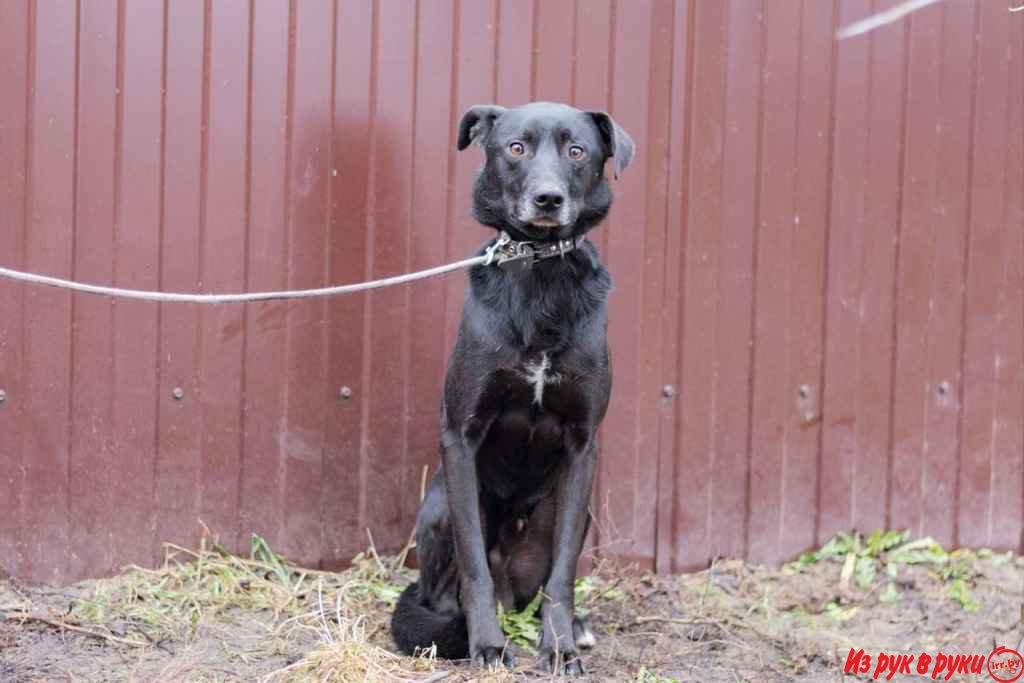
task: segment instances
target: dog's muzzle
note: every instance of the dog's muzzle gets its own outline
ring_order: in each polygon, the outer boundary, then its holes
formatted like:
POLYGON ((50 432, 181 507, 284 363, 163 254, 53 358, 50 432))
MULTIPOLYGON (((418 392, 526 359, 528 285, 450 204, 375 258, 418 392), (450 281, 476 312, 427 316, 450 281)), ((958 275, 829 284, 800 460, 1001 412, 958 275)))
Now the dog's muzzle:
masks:
POLYGON ((574 221, 573 203, 560 185, 552 183, 537 184, 520 198, 518 204, 517 216, 522 223, 550 230, 566 226, 574 221))

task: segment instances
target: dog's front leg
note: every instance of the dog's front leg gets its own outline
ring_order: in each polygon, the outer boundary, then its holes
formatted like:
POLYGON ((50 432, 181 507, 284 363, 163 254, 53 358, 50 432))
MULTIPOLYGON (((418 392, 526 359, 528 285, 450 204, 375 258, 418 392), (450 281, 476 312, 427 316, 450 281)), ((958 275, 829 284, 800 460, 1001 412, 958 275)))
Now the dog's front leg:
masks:
POLYGON ((575 642, 573 627, 576 568, 586 529, 590 496, 596 465, 596 449, 592 434, 588 429, 586 436, 577 433, 578 439, 569 439, 568 456, 569 460, 559 479, 555 493, 557 510, 553 539, 552 569, 545 587, 545 598, 542 611, 543 624, 539 664, 545 671, 558 673, 563 667, 566 674, 579 675, 584 673, 575 642))
POLYGON ((505 639, 497 620, 494 586, 487 559, 480 509, 480 495, 476 463, 476 452, 483 437, 465 430, 458 435, 445 431, 443 442, 443 458, 445 479, 454 534, 457 564, 461 590, 462 607, 466 615, 471 659, 476 664, 491 667, 502 663, 510 667, 514 665, 513 657, 505 649, 505 639))

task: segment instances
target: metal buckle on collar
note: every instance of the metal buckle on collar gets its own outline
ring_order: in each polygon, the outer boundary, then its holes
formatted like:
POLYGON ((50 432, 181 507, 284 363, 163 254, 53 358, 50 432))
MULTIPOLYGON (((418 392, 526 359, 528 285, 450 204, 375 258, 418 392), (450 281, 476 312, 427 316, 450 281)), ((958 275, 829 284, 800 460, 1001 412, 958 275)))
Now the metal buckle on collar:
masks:
POLYGON ((530 269, 536 261, 557 256, 563 256, 578 246, 575 238, 539 243, 527 241, 515 241, 503 230, 494 244, 487 248, 485 252, 486 260, 485 265, 495 264, 507 271, 524 271, 530 269))

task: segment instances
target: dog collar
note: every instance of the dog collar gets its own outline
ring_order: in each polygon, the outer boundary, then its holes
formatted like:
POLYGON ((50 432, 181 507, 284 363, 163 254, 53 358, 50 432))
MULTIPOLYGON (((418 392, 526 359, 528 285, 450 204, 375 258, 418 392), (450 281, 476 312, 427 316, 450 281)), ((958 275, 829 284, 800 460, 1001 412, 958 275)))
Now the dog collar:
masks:
POLYGON ((511 271, 524 271, 530 269, 535 262, 557 256, 563 257, 567 253, 576 249, 585 238, 571 238, 548 241, 514 241, 505 231, 501 231, 497 240, 485 250, 486 261, 485 265, 495 264, 504 270, 511 271))

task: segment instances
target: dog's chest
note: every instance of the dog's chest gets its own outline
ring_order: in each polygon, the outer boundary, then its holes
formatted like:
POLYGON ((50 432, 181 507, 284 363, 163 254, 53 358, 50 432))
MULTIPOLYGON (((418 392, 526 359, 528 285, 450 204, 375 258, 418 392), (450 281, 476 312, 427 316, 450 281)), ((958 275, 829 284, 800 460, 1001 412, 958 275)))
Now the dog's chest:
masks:
POLYGON ((533 490, 558 463, 565 449, 565 430, 580 419, 580 406, 585 405, 578 397, 583 390, 571 365, 560 361, 558 355, 546 352, 534 352, 521 356, 490 375, 485 392, 486 400, 477 404, 475 415, 489 424, 485 439, 479 452, 479 472, 484 488, 506 498, 521 490, 533 490))
POLYGON ((551 356, 546 352, 541 352, 524 360, 518 370, 519 377, 528 385, 533 405, 543 408, 544 402, 545 387, 556 385, 562 380, 561 376, 555 367, 551 356))
POLYGON ((483 377, 469 412, 481 426, 496 421, 497 431, 504 436, 534 434, 540 421, 549 424, 578 421, 583 419, 590 403, 587 399, 588 384, 570 359, 563 358, 559 353, 532 351, 509 359, 483 377))

